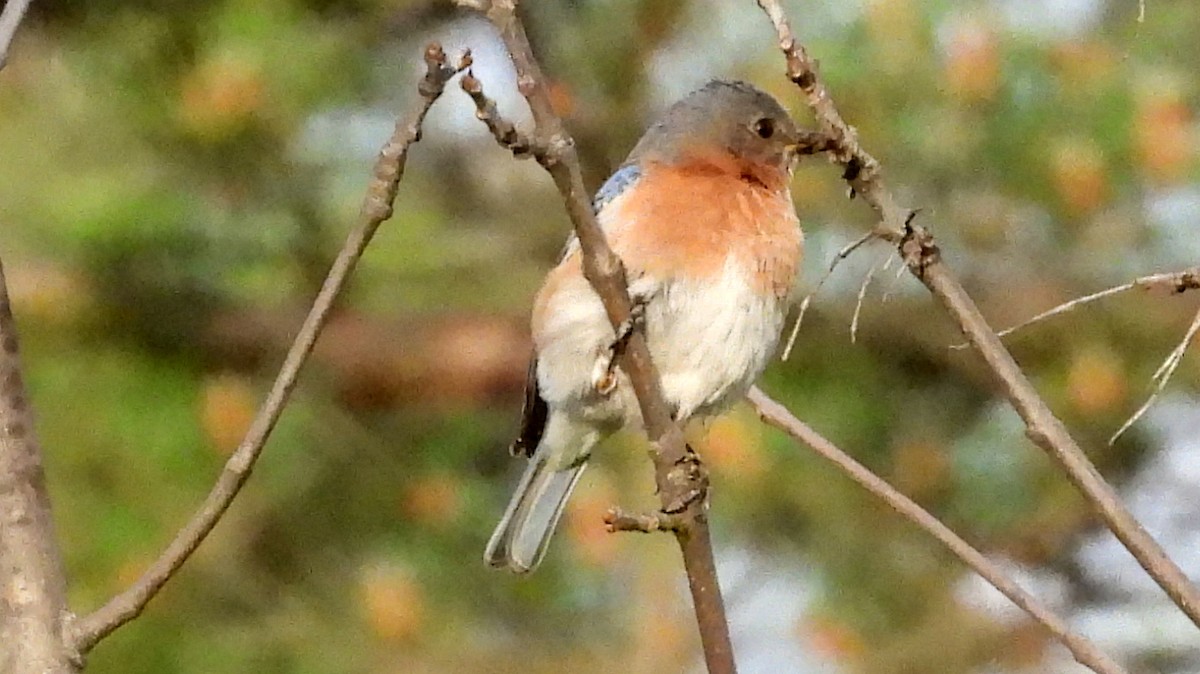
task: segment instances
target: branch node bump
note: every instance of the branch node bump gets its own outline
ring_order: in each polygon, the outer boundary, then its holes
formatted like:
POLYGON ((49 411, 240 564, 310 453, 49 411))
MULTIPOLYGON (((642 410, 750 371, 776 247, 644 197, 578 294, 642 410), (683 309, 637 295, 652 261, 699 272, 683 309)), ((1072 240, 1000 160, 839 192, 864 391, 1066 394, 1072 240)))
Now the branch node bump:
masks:
POLYGON ((607 531, 611 533, 620 532, 637 532, 644 533, 685 531, 687 526, 686 519, 674 513, 660 512, 642 514, 630 513, 615 506, 607 512, 603 519, 607 531))
POLYGON ((859 178, 863 167, 857 157, 851 156, 845 163, 845 167, 841 178, 846 181, 853 181, 859 178))
POLYGON ((900 243, 900 250, 905 263, 917 278, 924 279, 927 271, 930 267, 940 261, 940 250, 933 238, 923 227, 912 223, 915 211, 908 216, 900 243))
POLYGON ((473 53, 469 48, 465 48, 461 54, 457 62, 456 69, 459 73, 468 69, 473 65, 473 53))
POLYGON ((663 507, 663 512, 670 514, 679 514, 698 504, 702 513, 709 490, 709 478, 707 470, 696 453, 689 445, 684 455, 676 459, 668 473, 667 480, 672 488, 670 501, 663 507))
POLYGON ((1182 273, 1178 282, 1174 288, 1174 293, 1178 294, 1186 292, 1190 290, 1200 289, 1200 272, 1192 271, 1182 273))
POLYGON ((528 75, 521 75, 517 82, 518 91, 523 95, 521 96, 528 98, 536 93, 537 87, 537 81, 532 77, 528 75))

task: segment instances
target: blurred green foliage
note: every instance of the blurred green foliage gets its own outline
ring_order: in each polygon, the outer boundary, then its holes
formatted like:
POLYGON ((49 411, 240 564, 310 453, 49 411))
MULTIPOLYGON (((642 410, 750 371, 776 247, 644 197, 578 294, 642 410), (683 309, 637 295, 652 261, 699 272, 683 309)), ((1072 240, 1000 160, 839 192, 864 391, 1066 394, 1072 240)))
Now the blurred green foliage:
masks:
MULTIPOLYGON (((126 585, 154 558, 198 503, 246 426, 349 223, 392 114, 411 100, 423 40, 490 42, 486 29, 443 3, 420 0, 144 2, 38 4, 0 80, 0 240, 16 303, 74 605, 86 612, 126 585)), ((536 167, 511 161, 470 123, 467 100, 451 88, 411 160, 395 217, 382 230, 246 490, 208 542, 142 617, 96 648, 89 672, 680 672, 696 659, 673 546, 665 537, 609 537, 599 521, 607 506, 652 503, 649 470, 635 437, 614 440, 582 485, 545 568, 524 580, 484 570, 479 556, 518 469, 503 450, 515 426, 528 346, 524 318, 540 275, 552 264, 567 227, 556 197, 536 167)), ((1175 242, 1199 239, 1150 215, 1152 200, 1196 189, 1196 5, 1154 1, 1138 23, 1134 3, 1096 3, 1089 18, 1028 28, 1000 3, 875 0, 859 3, 790 3, 841 107, 909 204, 916 204, 994 323, 1008 325, 1063 300, 1152 271, 1196 263, 1175 242)), ((847 335, 857 287, 881 247, 844 266, 814 304, 791 360, 771 368, 763 388, 986 549, 1031 566, 1071 570, 1071 544, 1094 523, 1064 479, 1028 444, 971 353, 947 349, 959 336, 912 282, 881 272, 867 296, 856 343, 847 335)), ((716 475, 716 540, 807 574, 814 597, 788 634, 798 650, 849 673, 1015 671, 1047 653, 1046 636, 960 604, 954 592, 962 567, 924 535, 741 409, 697 433, 716 475)), ((769 89, 806 119, 754 3, 711 0, 526 0, 529 23, 595 185, 621 160, 657 108, 712 76, 742 77, 769 89)), ((1188 299, 1120 298, 1013 336, 1015 354, 1107 473, 1120 480, 1161 448, 1137 430, 1111 449, 1105 438, 1140 402, 1150 374, 1185 329, 1188 299)), ((835 249, 871 224, 869 210, 847 201, 836 170, 815 158, 801 167, 792 190, 810 240, 804 287, 813 287, 835 249)), ((1200 371, 1191 357, 1171 386, 1195 392, 1200 371)))

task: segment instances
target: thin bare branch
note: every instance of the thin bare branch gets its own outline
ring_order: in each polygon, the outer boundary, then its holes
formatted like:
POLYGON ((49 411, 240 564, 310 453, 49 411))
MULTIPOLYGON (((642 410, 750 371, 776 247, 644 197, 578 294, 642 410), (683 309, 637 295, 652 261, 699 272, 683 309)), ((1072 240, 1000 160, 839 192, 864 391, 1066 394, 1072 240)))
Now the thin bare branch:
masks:
POLYGON ((1118 495, 1090 461, 1063 424, 1053 413, 1000 340, 987 324, 983 316, 944 262, 931 236, 923 228, 911 226, 899 245, 909 268, 945 307, 1001 385, 1001 390, 1025 423, 1028 437, 1055 459, 1099 514, 1106 525, 1183 612, 1196 624, 1200 626, 1200 595, 1187 577, 1127 509, 1118 495))
POLYGON ((65 574, 54 530, 39 444, 35 434, 33 412, 26 393, 18 351, 18 339, 2 267, 0 267, 0 644, 0 671, 16 674, 63 674, 79 671, 80 663, 76 654, 63 646, 64 623, 67 617, 65 574))
MULTIPOLYGON (((1126 283, 1112 287, 1062 303, 1027 320, 998 332, 997 336, 1001 338, 1019 330, 1052 317, 1067 313, 1090 303, 1134 289, 1150 292, 1161 292, 1167 294, 1179 294, 1200 288, 1200 266, 1180 271, 1147 275, 1126 283)), ((1133 425, 1152 407, 1178 365, 1187 347, 1196 333, 1197 323, 1194 322, 1182 341, 1167 357, 1152 377, 1155 386, 1148 398, 1122 425, 1109 439, 1110 446, 1133 425)), ((970 345, 964 342, 950 347, 954 349, 964 349, 970 345)))
POLYGON ((896 284, 908 269, 902 264, 898 266, 896 273, 889 282, 882 295, 881 299, 881 303, 888 303, 896 284))
POLYGON ((816 64, 796 40, 778 0, 756 0, 773 24, 787 63, 787 76, 801 89, 821 128, 833 145, 828 154, 843 167, 843 178, 875 211, 882 223, 874 230, 897 245, 908 270, 927 287, 958 325, 1000 384, 1002 392, 1025 423, 1028 437, 1054 458, 1124 546, 1194 624, 1200 627, 1200 593, 1178 566, 1166 554, 1162 547, 1144 530, 1041 397, 983 317, 942 257, 930 233, 912 222, 913 211, 901 208, 880 177, 881 165, 861 148, 853 128, 844 122, 817 72, 816 64))
MULTIPOLYGON (((1043 312, 1021 323, 998 331, 997 336, 1004 337, 1016 331, 1050 318, 1076 309, 1086 304, 1136 288, 1145 291, 1164 291, 1171 294, 1179 294, 1191 290, 1200 289, 1200 266, 1181 271, 1156 274, 1141 277, 1129 282, 1065 302, 1043 312)), ((954 348, 965 348, 966 344, 954 346, 954 348)))
POLYGON ((380 224, 390 218, 410 145, 419 140, 424 117, 458 69, 447 65, 441 46, 431 43, 425 53, 426 72, 418 88, 422 100, 407 120, 398 122, 392 135, 380 152, 359 215, 360 223, 348 236, 291 347, 269 393, 241 444, 231 456, 203 504, 155 562, 128 588, 99 609, 76 623, 71 637, 74 647, 84 653, 113 631, 138 616, 147 604, 174 575, 216 525, 244 484, 290 397, 300 371, 317 340, 340 293, 380 224))
POLYGON ((533 139, 519 131, 515 125, 501 116, 495 102, 484 94, 482 84, 474 75, 473 71, 469 70, 460 80, 461 88, 471 97, 476 107, 476 117, 485 124, 499 144, 510 151, 518 158, 526 158, 539 154, 544 155, 547 149, 539 147, 535 151, 533 139))
POLYGON ((865 467, 797 418, 783 406, 755 387, 747 396, 763 421, 783 431, 797 441, 807 445, 865 489, 885 502, 902 516, 930 534, 1002 594, 1042 625, 1069 650, 1078 662, 1100 674, 1118 674, 1125 671, 1086 638, 1071 631, 1066 622, 1008 577, 993 563, 934 516, 865 467))
POLYGON ((816 285, 803 299, 800 304, 798 313, 788 340, 781 356, 781 361, 787 361, 793 348, 806 312, 812 300, 835 271, 839 265, 843 261, 865 244, 880 237, 876 232, 869 232, 845 246, 833 257, 828 268, 816 285))
MULTIPOLYGON (((881 264, 877 263, 870 268, 864 278, 861 284, 858 292, 850 327, 850 339, 852 344, 856 343, 860 316, 861 312, 869 286, 875 276, 881 269, 881 264)), ((890 264, 892 258, 888 257, 884 264, 890 264)))
POLYGON ((829 274, 827 273, 810 292, 806 294, 799 305, 797 315, 794 321, 792 329, 784 349, 780 357, 781 360, 786 362, 789 358, 793 349, 804 318, 813 298, 822 286, 829 274))
MULTIPOLYGON (((1135 288, 1147 292, 1162 292, 1168 294, 1179 294, 1200 288, 1200 266, 1180 271, 1147 275, 1126 283, 1068 301, 1051 308, 1023 322, 1000 331, 996 335, 1001 338, 1016 331, 1052 317, 1072 311, 1082 306, 1135 288)), ((1122 425, 1109 439, 1110 446, 1145 414, 1153 405, 1173 373, 1196 332, 1198 323, 1194 322, 1182 341, 1167 357, 1152 377, 1156 385, 1148 398, 1138 410, 1125 421, 1122 425)), ((970 345, 963 343, 950 347, 954 349, 963 349, 970 345)))
MULTIPOLYGON (((1071 311, 1085 304, 1111 296, 1130 289, 1134 287, 1133 282, 1111 288, 1066 302, 1039 314, 1019 324, 1011 326, 996 333, 998 337, 1004 337, 1016 331, 1057 315, 1071 311)), ((956 348, 966 348, 966 344, 956 345, 956 348)))
MULTIPOLYGON (((680 427, 673 421, 639 324, 618 356, 618 364, 628 377, 639 403, 652 451, 656 481, 663 510, 679 516, 680 527, 673 532, 682 552, 709 674, 730 674, 736 671, 722 597, 718 583, 707 522, 708 486, 706 473, 696 454, 687 447, 680 427)), ((517 71, 518 88, 527 101, 535 124, 530 142, 534 156, 550 175, 561 194, 581 247, 584 274, 598 295, 615 330, 626 321, 632 308, 624 266, 608 245, 594 213, 573 141, 553 109, 545 80, 517 12, 517 0, 460 1, 460 5, 478 8, 484 4, 486 17, 496 26, 517 71)), ((480 111, 480 99, 473 95, 476 105, 480 111)))
POLYGON ((842 178, 851 186, 851 196, 859 195, 879 214, 882 223, 873 233, 890 239, 900 233, 903 225, 910 215, 910 211, 899 206, 881 178, 881 167, 878 161, 860 146, 857 139, 857 130, 843 120, 818 73, 816 62, 795 38, 784 10, 777 0, 755 0, 767 15, 776 31, 779 47, 786 58, 788 78, 799 87, 816 118, 819 130, 827 139, 825 148, 829 157, 843 168, 842 178))
POLYGON ((8 53, 17 31, 27 11, 31 0, 6 0, 3 10, 0 14, 0 71, 7 63, 8 53))
POLYGON ((1119 437, 1134 424, 1153 406, 1180 363, 1187 349, 1200 329, 1200 311, 1198 311, 1193 321, 1182 340, 1168 356, 1152 376, 1155 386, 1148 398, 1138 410, 1125 421, 1122 425, 1109 439, 1109 445, 1114 444, 1119 437))

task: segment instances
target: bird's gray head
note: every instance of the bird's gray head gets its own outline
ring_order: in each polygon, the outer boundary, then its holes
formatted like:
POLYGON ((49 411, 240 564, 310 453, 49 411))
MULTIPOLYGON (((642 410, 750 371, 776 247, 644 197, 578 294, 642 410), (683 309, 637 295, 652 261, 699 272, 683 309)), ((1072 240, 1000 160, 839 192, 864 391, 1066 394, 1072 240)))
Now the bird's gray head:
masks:
POLYGON ((794 159, 796 146, 800 135, 795 123, 775 98, 750 84, 738 81, 713 80, 675 103, 648 129, 630 155, 630 161, 648 160, 669 163, 681 163, 714 153, 723 153, 750 164, 789 170, 794 159))

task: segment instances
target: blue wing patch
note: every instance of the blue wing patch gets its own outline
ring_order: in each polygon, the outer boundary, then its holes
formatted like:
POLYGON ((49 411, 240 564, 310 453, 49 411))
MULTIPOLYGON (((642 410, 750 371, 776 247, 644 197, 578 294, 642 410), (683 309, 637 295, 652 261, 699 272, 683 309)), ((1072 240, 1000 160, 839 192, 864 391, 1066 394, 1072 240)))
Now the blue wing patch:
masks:
POLYGON ((641 168, 635 164, 624 164, 611 175, 596 194, 592 204, 597 212, 635 183, 641 177, 641 168))
MULTIPOLYGON (((593 208, 597 212, 638 181, 641 175, 641 169, 635 164, 625 164, 620 167, 609 177, 596 194, 593 200, 593 208)), ((560 261, 572 252, 578 245, 578 241, 574 232, 572 231, 560 256, 560 261)))

